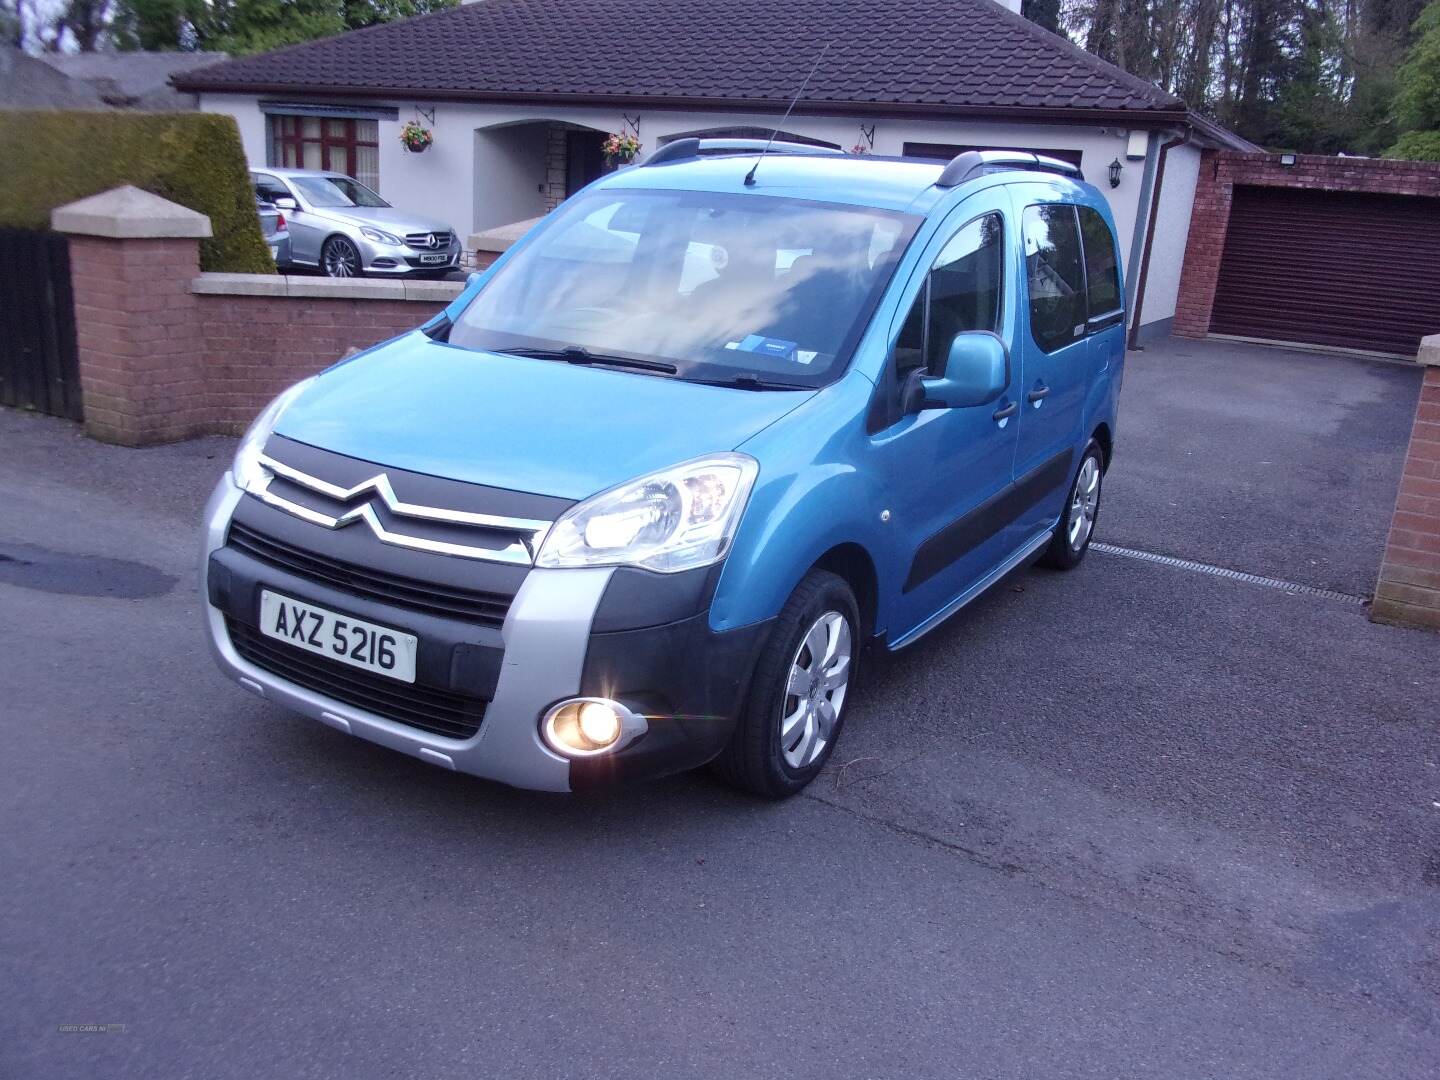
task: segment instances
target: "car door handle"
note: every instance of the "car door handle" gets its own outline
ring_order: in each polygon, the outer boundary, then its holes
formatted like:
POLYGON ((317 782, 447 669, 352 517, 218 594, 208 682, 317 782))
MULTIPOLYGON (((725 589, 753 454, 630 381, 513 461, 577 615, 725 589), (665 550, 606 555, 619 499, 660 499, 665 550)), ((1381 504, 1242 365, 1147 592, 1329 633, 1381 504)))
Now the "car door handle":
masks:
POLYGON ((1029 392, 1027 396, 1027 400, 1032 403, 1038 402, 1044 398, 1049 394, 1050 390, 1049 386, 1041 386, 1029 392))
POLYGON ((1018 403, 1012 401, 1008 404, 996 410, 992 415, 992 419, 996 421, 1001 421, 1014 415, 1018 410, 1018 403))

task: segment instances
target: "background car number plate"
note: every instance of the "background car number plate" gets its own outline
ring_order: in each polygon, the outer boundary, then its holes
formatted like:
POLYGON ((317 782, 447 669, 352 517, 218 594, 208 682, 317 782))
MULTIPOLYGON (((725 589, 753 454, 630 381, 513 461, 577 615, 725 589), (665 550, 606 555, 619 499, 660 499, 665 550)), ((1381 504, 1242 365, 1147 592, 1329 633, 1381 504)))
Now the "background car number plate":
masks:
POLYGON ((420 259, 422 263, 431 264, 437 264, 447 262, 450 256, 446 254, 428 254, 426 255, 421 255, 420 259))
POLYGON ((302 649, 363 669, 409 683, 414 683, 417 638, 413 635, 339 614, 262 589, 260 627, 263 634, 302 649))
POLYGON ((278 245, 269 245, 269 252, 273 260, 278 256, 278 245))

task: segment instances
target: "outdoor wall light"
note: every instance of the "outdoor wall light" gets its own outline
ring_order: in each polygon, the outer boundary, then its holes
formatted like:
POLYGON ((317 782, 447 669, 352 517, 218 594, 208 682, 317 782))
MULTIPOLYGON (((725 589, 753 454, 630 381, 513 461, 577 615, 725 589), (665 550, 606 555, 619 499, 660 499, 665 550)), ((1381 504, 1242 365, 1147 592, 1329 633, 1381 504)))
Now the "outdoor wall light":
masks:
POLYGON ((1293 167, 1296 163, 1296 155, 1292 153, 1280 154, 1279 163, 1282 167, 1293 167))
POLYGON ((1108 166, 1109 184, 1113 189, 1119 186, 1121 174, 1123 167, 1117 156, 1108 166))

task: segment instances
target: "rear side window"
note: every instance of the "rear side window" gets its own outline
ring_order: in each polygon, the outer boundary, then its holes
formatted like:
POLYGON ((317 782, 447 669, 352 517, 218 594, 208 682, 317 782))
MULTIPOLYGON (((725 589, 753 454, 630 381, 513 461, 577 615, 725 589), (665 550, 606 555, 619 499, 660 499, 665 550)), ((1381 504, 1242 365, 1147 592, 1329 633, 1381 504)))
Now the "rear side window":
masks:
POLYGON ((1078 210, 1084 244, 1085 264, 1090 319, 1094 319, 1118 311, 1121 307, 1120 283, 1115 243, 1110 228, 1098 211, 1081 205, 1078 210))
POLYGON ((1028 290, 1031 332, 1036 344, 1046 352, 1052 352, 1082 338, 1086 331, 1087 307, 1079 230, 1074 206, 1065 204, 1045 204, 1025 208, 1022 221, 1028 290))
POLYGON ((951 341, 959 333, 967 331, 999 331, 1003 278, 1003 220, 999 214, 987 214, 964 225, 949 241, 938 256, 904 324, 896 348, 897 369, 902 379, 912 369, 923 366, 933 376, 943 375, 951 341))
POLYGON ((266 201, 272 202, 277 198, 287 198, 292 196, 290 192, 276 177, 266 174, 253 174, 253 178, 257 196, 266 201))

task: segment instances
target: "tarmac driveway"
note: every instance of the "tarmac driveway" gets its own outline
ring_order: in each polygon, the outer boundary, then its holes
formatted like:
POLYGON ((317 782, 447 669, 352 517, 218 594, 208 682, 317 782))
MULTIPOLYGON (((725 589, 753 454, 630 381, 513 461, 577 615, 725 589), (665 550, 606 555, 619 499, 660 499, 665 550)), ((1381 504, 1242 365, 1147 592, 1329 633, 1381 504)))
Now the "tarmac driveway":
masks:
MULTIPOLYGON (((218 678, 200 641, 193 563, 198 508, 233 439, 133 451, 91 444, 61 421, 0 413, 0 953, 0 1076, 31 1077, 921 1077, 1432 1077, 1440 1051, 1440 766, 1437 635, 1370 624, 1358 599, 1290 593, 1098 550, 1075 574, 1021 574, 907 652, 872 663, 831 770, 802 799, 757 804, 698 775, 590 798, 544 798, 456 776, 279 712, 218 678), (122 1032, 71 1034, 65 1024, 124 1024, 122 1032)), ((1117 548, 1171 555, 1359 595, 1374 578, 1416 394, 1417 373, 1400 367, 1211 343, 1174 343, 1132 356, 1098 539, 1117 548)))
POLYGON ((1171 338, 1130 355, 1122 398, 1116 465, 1106 487, 1103 536, 1106 541, 1368 597, 1373 589, 1396 496, 1401 459, 1414 418, 1421 372, 1412 365, 1213 340, 1195 341, 1171 338))

